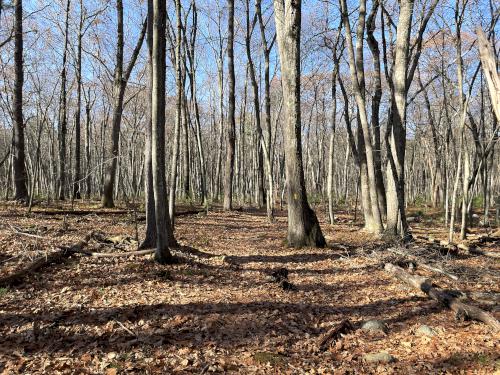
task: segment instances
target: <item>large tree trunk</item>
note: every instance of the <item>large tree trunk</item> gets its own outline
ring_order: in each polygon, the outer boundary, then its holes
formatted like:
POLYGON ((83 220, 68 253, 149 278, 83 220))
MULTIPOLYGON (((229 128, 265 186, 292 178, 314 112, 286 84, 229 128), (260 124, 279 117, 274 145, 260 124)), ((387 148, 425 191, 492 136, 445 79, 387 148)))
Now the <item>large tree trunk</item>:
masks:
POLYGON ((302 157, 301 134, 300 83, 301 78, 300 59, 301 11, 301 0, 274 0, 275 19, 282 76, 283 99, 285 111, 284 136, 285 147, 288 208, 288 244, 293 247, 310 246, 322 247, 326 244, 315 213, 310 207, 308 203, 305 185, 302 157))
POLYGON ((15 24, 14 28, 15 38, 14 63, 15 61, 15 80, 13 104, 14 127, 13 134, 13 171, 15 191, 14 199, 28 204, 27 175, 25 161, 24 124, 23 115, 23 85, 24 81, 23 62, 23 29, 22 0, 17 0, 14 2, 15 12, 15 24))
POLYGON ((388 174, 387 179, 388 183, 387 198, 387 221, 386 232, 392 235, 398 234, 398 228, 402 237, 406 237, 408 230, 405 211, 405 178, 404 174, 405 166, 406 124, 407 73, 408 57, 414 3, 413 0, 405 0, 400 2, 400 11, 397 29, 396 46, 392 82, 393 89, 390 115, 390 124, 388 124, 388 142, 387 146, 389 163, 388 164, 388 174))
POLYGON ((155 258, 161 264, 169 263, 173 260, 168 246, 173 242, 173 235, 167 210, 168 206, 167 190, 165 176, 165 95, 166 43, 165 37, 166 17, 166 9, 164 0, 153 0, 152 19, 150 14, 149 21, 153 25, 149 27, 152 32, 152 80, 151 111, 152 133, 152 168, 156 226, 157 236, 155 258))
POLYGON ((228 52, 228 84, 229 88, 228 97, 228 121, 227 132, 225 172, 224 183, 224 193, 223 210, 232 210, 233 190, 232 186, 234 173, 235 145, 235 84, 234 61, 234 0, 228 0, 228 52))

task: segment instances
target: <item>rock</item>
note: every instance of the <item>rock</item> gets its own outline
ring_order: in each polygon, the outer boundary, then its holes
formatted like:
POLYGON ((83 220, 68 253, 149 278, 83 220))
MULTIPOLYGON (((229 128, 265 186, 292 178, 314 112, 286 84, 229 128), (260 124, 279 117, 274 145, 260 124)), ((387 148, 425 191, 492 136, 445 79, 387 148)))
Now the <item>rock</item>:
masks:
POLYGON ((425 336, 432 337, 436 335, 437 334, 435 330, 432 328, 426 325, 421 325, 415 332, 416 335, 421 336, 425 336))
POLYGON ((366 355, 363 356, 364 361, 368 363, 391 363, 395 361, 397 359, 388 353, 383 351, 384 352, 364 354, 366 355))
POLYGON ((382 321, 376 320, 369 320, 365 322, 364 322, 361 328, 364 330, 373 331, 381 331, 385 333, 387 333, 388 329, 387 325, 382 321))

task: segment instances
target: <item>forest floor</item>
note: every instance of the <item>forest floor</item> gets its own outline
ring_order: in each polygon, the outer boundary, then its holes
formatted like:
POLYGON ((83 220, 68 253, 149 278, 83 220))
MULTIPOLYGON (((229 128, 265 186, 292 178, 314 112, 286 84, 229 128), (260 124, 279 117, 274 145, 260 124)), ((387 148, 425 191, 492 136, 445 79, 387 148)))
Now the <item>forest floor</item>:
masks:
MULTIPOLYGON (((500 337, 483 323, 455 320, 454 314, 420 292, 406 286, 383 269, 384 263, 398 261, 396 256, 385 251, 386 245, 363 231, 347 212, 339 213, 337 225, 328 225, 324 213, 318 213, 328 245, 325 249, 306 248, 292 249, 286 247, 286 212, 278 212, 276 223, 267 223, 265 212, 249 209, 227 213, 219 211, 179 216, 176 222, 176 238, 182 246, 174 251, 180 263, 168 266, 156 265, 150 257, 100 258, 75 255, 64 262, 47 267, 27 277, 17 285, 0 289, 0 373, 46 374, 73 373, 89 374, 156 373, 190 374, 236 372, 242 373, 353 374, 500 373, 500 337), (357 329, 346 334, 325 350, 318 350, 318 340, 329 328, 347 318, 356 326, 370 319, 382 320, 388 326, 386 332, 357 329), (270 272, 285 267, 295 290, 284 290, 270 280, 270 272), (364 355, 384 351, 395 357, 392 363, 368 363, 364 355), (435 336, 419 335, 418 328, 425 324, 434 330, 435 336)), ((88 204, 76 208, 90 211, 63 215, 52 207, 35 207, 33 213, 26 215, 26 208, 4 205, 0 212, 0 279, 39 255, 56 251, 57 246, 74 244, 92 230, 121 239, 108 246, 92 239, 87 250, 115 252, 135 250, 135 216, 125 211, 97 210, 95 215, 88 204)), ((460 254, 439 256, 440 265, 459 276, 458 282, 417 268, 416 273, 428 276, 442 288, 500 293, 500 263, 498 259, 460 254)), ((445 238, 445 230, 433 215, 424 213, 421 222, 412 224, 413 233, 445 238)), ((500 318, 499 304, 487 305, 473 302, 500 318)), ((500 251, 498 243, 486 244, 490 251, 500 251)), ((143 235, 144 221, 139 221, 138 234, 143 235)))

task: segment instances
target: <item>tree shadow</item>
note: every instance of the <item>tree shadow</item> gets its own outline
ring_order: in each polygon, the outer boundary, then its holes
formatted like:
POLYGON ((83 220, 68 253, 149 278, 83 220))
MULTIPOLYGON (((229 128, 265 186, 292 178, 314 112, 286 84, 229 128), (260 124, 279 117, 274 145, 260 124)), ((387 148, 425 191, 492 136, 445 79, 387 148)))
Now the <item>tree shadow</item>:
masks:
MULTIPOLYGON (((148 305, 130 305, 108 308, 75 308, 59 311, 46 311, 39 313, 0 313, 0 333, 0 353, 7 354, 16 349, 32 354, 41 353, 71 353, 77 355, 96 349, 105 352, 127 349, 138 346, 165 346, 184 347, 194 345, 213 345, 228 349, 268 341, 279 343, 303 340, 306 334, 316 337, 323 333, 324 329, 318 328, 318 323, 346 318, 356 320, 377 317, 388 313, 388 306, 398 306, 402 304, 420 302, 418 296, 399 299, 383 300, 361 305, 347 306, 266 301, 245 303, 209 303, 195 302, 184 304, 171 304, 163 303, 148 305), (19 329, 27 326, 32 328, 19 329)), ((399 316, 397 322, 408 318, 410 316, 399 316)))

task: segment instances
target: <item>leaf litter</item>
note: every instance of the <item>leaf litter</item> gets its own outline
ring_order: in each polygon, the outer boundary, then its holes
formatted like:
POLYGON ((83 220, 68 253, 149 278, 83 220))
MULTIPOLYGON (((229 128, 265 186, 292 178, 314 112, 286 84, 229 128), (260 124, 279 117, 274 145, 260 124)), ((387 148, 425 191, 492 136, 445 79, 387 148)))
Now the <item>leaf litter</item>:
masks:
MULTIPOLYGON (((327 225, 325 215, 318 214, 330 248, 287 249, 283 240, 286 235, 286 212, 278 212, 276 222, 268 224, 264 212, 249 210, 228 213, 215 210, 208 213, 180 216, 176 221, 176 237, 181 246, 172 252, 181 260, 177 265, 160 266, 147 256, 120 258, 93 258, 78 255, 28 276, 21 284, 0 290, 0 369, 3 373, 42 374, 202 373, 325 374, 380 373, 388 374, 461 373, 491 374, 500 371, 499 338, 481 323, 455 321, 452 313, 420 293, 408 288, 383 271, 383 262, 394 257, 384 251, 385 244, 362 231, 347 213, 339 213, 339 224, 327 225), (330 329, 346 319, 358 326, 369 320, 382 320, 388 327, 387 333, 354 329, 338 336, 326 350, 318 350, 318 341, 330 329), (388 353, 395 361, 369 363, 365 359, 376 353, 388 353), (437 332, 431 337, 415 334, 423 324, 437 332), (280 286, 283 281, 290 282, 292 290, 280 286), (279 281, 273 280, 273 273, 284 274, 279 281)), ((127 240, 104 244, 94 240, 89 243, 90 251, 117 252, 135 250, 135 224, 130 214, 64 215, 26 214, 20 209, 6 207, 0 213, 5 224, 0 227, 0 277, 6 275, 32 259, 56 251, 57 247, 78 242, 86 233, 97 228, 110 238, 127 240)), ((477 256, 448 259, 447 264, 475 277, 464 277, 457 281, 419 269, 418 273, 430 277, 442 286, 469 291, 500 292, 498 261, 477 256)), ((429 223, 414 223, 414 232, 427 232, 429 223)), ((483 305, 491 312, 498 318, 498 306, 483 305)), ((434 233, 445 235, 445 231, 436 226, 434 233)), ((143 233, 143 222, 139 222, 139 233, 143 233)))

